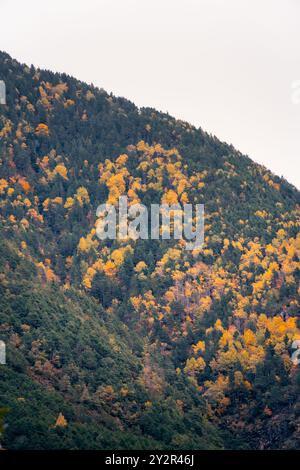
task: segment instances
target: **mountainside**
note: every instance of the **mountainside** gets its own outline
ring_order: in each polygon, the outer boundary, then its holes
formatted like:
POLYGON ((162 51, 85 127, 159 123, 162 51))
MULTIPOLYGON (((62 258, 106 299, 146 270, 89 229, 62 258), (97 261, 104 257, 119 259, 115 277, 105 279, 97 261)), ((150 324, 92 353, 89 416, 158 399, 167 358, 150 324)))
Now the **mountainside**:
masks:
POLYGON ((0 403, 5 426, 0 441, 5 448, 36 449, 59 448, 84 449, 115 448, 216 449, 233 448, 300 448, 300 372, 291 360, 293 340, 300 338, 299 307, 300 238, 299 233, 299 192, 290 184, 226 144, 187 123, 149 108, 139 109, 132 103, 70 77, 22 65, 0 51, 0 77, 7 85, 7 105, 0 105, 0 280, 1 298, 0 337, 7 345, 7 365, 0 365, 0 403), (96 207, 105 202, 116 205, 120 195, 127 195, 129 203, 200 203, 205 205, 205 243, 202 250, 187 251, 182 240, 99 240, 96 235, 96 207))

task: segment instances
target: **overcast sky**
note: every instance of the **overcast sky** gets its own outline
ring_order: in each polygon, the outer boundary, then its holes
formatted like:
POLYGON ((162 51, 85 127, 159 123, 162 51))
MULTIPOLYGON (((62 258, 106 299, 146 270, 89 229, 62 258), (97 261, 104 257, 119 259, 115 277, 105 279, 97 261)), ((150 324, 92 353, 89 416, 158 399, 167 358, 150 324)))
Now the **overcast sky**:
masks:
POLYGON ((79 0, 42 2, 37 0, 0 0, 0 48, 21 62, 69 74, 134 101, 139 106, 151 106, 196 125, 224 140, 300 188, 300 0, 79 0))

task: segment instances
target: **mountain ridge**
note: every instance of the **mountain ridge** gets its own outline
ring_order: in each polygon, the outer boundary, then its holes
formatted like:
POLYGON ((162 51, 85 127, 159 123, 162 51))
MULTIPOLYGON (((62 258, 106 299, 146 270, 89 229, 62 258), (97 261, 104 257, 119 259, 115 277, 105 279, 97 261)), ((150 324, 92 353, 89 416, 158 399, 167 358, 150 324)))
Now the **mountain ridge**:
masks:
POLYGON ((115 97, 66 75, 23 65, 0 52, 0 78, 5 80, 7 88, 7 106, 0 106, 1 276, 2 314, 0 330, 8 351, 8 366, 2 366, 1 404, 10 409, 5 418, 8 425, 3 437, 4 446, 10 448, 211 448, 270 448, 299 446, 297 434, 299 373, 290 360, 292 341, 299 336, 299 190, 226 144, 191 125, 149 108, 139 109, 126 99, 115 97), (96 209, 100 202, 116 203, 119 195, 127 195, 131 203, 178 202, 205 203, 205 249, 188 254, 177 241, 148 240, 99 242, 95 234, 96 209), (26 396, 22 397, 22 379, 26 385, 26 396), (29 388, 34 387, 34 397, 30 397, 29 388), (77 327, 80 341, 75 343, 77 327))

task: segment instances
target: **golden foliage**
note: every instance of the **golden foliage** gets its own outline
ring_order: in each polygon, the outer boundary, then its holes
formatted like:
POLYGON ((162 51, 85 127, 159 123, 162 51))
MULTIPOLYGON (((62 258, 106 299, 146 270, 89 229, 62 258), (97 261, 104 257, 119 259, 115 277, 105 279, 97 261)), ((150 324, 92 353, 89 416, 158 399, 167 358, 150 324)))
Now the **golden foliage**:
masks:
POLYGON ((44 124, 45 123, 41 123, 36 127, 35 132, 37 135, 41 135, 48 136, 49 134, 49 129, 48 125, 44 124))

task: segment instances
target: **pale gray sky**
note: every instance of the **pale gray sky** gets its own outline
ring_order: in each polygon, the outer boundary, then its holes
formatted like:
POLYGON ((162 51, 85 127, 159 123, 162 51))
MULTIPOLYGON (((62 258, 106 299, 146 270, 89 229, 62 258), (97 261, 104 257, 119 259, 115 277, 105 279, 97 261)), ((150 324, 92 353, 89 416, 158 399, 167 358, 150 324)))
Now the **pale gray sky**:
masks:
POLYGON ((178 118, 186 120, 226 141, 300 188, 300 83, 300 48, 300 0, 54 0, 47 2, 36 0, 17 1, 13 0, 0 0, 0 47, 21 62, 69 74, 134 101, 139 106, 149 106, 168 112, 178 118))

